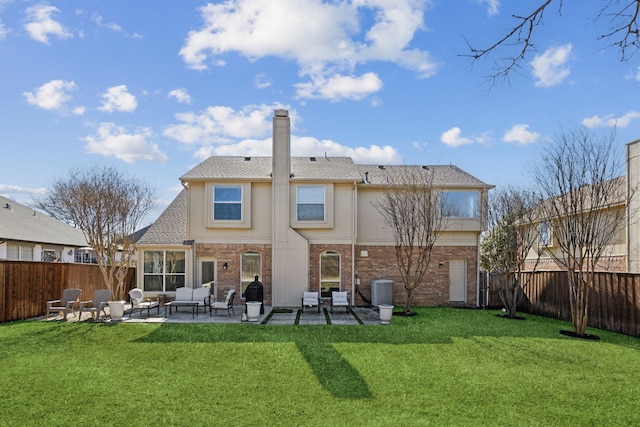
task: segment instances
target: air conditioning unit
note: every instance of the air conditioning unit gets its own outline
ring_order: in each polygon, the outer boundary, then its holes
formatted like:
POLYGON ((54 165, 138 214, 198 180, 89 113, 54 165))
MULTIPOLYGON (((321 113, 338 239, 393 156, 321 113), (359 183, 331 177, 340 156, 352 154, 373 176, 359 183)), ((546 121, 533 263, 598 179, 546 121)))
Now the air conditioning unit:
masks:
POLYGON ((380 305, 393 305, 393 281, 389 279, 375 279, 371 281, 371 304, 376 307, 380 305))

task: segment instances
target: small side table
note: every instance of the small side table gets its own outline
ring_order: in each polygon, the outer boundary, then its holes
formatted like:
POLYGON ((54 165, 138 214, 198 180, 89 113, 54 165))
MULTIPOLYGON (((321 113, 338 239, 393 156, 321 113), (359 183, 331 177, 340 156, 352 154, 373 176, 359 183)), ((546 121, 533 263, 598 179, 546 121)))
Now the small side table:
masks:
POLYGON ((174 298, 173 296, 166 294, 157 294, 157 296, 159 304, 160 307, 164 307, 166 303, 167 303, 173 300, 174 298))
POLYGON ((195 318, 196 312, 198 311, 198 307, 199 303, 196 301, 170 301, 172 302, 167 302, 165 305, 165 317, 167 317, 166 314, 166 308, 169 307, 169 316, 171 316, 172 308, 175 307, 177 312, 178 307, 191 307, 192 309, 192 318, 195 318))

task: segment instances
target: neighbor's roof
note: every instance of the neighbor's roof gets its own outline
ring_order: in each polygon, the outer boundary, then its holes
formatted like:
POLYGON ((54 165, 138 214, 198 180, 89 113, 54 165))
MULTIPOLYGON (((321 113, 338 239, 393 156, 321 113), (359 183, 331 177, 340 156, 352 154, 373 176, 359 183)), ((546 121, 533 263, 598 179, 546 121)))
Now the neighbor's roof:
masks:
MULTIPOLYGON (((271 181, 272 167, 272 157, 267 157, 214 156, 207 159, 179 178, 183 181, 199 181, 221 179, 256 180, 271 181)), ((330 180, 334 182, 341 181, 360 181, 361 178, 350 157, 291 157, 291 168, 292 180, 330 180)))
POLYGON ((4 197, 0 197, 0 240, 7 240, 53 244, 80 247, 88 246, 86 240, 81 230, 73 227, 68 224, 4 197))
POLYGON ((187 234, 187 191, 183 189, 167 208, 139 239, 136 243, 138 245, 152 244, 183 245, 187 234))
POLYGON ((458 188, 493 188, 493 186, 485 183, 471 175, 454 165, 428 165, 424 166, 414 165, 355 165, 360 172, 363 184, 383 186, 393 182, 400 182, 403 175, 414 173, 419 173, 424 176, 427 181, 431 181, 432 185, 437 187, 458 188))

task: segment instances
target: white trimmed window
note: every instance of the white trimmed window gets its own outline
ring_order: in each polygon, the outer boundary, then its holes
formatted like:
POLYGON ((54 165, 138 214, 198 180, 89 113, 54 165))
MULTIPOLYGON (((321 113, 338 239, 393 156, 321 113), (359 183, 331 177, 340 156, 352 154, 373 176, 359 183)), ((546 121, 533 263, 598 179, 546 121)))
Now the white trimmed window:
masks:
POLYGON ((552 232, 551 225, 549 221, 542 221, 539 226, 540 246, 552 246, 552 232))
POLYGON ((479 218, 479 192, 475 191, 443 191, 440 196, 441 208, 441 213, 443 217, 454 218, 479 218))
POLYGON ((321 297, 325 298, 329 298, 332 296, 331 291, 340 291, 340 254, 332 251, 321 253, 320 258, 320 281, 321 297))
POLYGON ((248 251, 241 254, 241 294, 243 299, 244 297, 245 291, 248 285, 254 281, 256 276, 261 276, 261 256, 258 252, 252 251, 248 251))
POLYGON ((298 222, 312 221, 325 222, 325 187, 321 185, 301 185, 296 187, 296 218, 298 222))
POLYGON ((242 221, 242 186, 238 185, 215 185, 213 191, 213 221, 242 221))
POLYGON ((250 219, 251 215, 251 183, 207 183, 208 200, 207 205, 207 227, 218 228, 249 228, 251 223, 250 219))
POLYGON ((16 244, 8 243, 7 246, 7 260, 33 261, 33 254, 34 250, 33 247, 28 246, 24 246, 16 244))
POLYGON ((176 288, 185 286, 186 270, 186 255, 185 251, 160 251, 144 251, 143 260, 143 285, 144 291, 151 292, 173 292, 176 288))

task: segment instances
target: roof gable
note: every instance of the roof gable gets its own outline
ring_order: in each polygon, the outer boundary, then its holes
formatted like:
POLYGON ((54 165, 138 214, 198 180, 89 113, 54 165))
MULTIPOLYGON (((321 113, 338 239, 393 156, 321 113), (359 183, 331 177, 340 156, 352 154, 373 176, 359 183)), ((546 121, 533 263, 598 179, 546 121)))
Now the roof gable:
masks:
POLYGON ((153 244, 183 245, 187 234, 187 191, 183 189, 178 195, 158 218, 146 231, 137 242, 138 245, 153 244))

